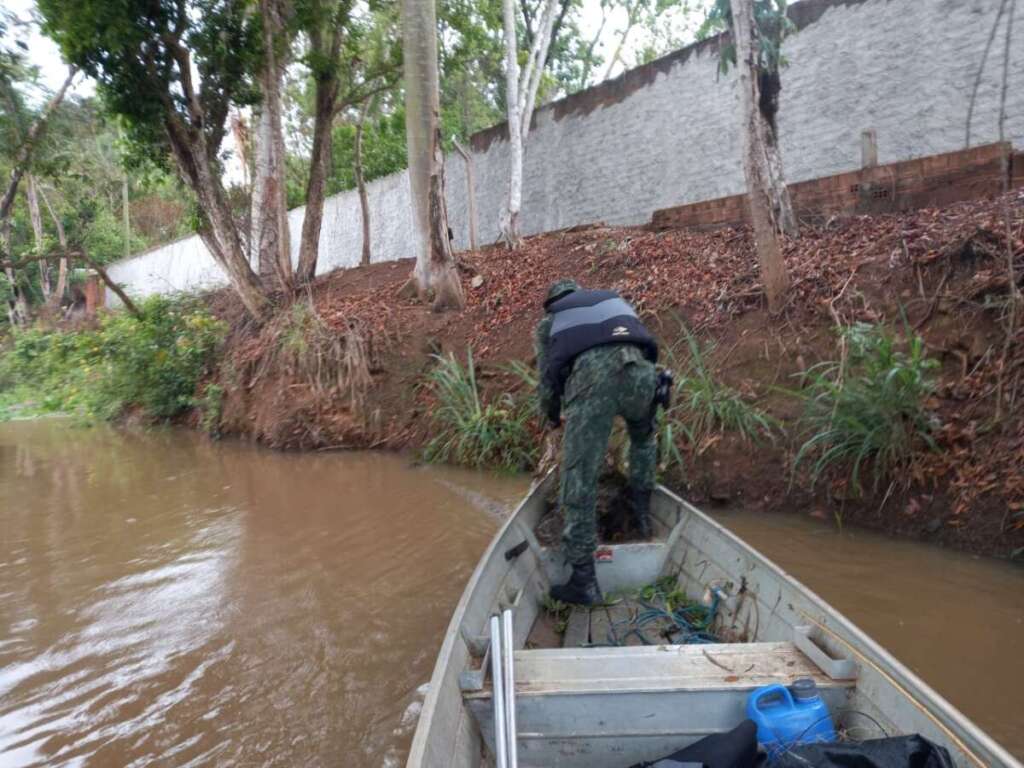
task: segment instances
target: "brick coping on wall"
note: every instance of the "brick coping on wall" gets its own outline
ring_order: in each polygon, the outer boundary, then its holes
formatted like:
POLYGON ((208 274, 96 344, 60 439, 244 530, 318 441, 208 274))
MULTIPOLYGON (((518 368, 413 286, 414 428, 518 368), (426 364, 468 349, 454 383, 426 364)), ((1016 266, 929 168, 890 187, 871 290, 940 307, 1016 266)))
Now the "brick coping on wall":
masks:
MULTIPOLYGON (((801 220, 818 221, 837 216, 884 213, 947 205, 954 202, 999 194, 1003 186, 1002 160, 1004 151, 1010 152, 1009 183, 1011 187, 1024 186, 1024 152, 1014 152, 1009 144, 992 143, 962 150, 869 167, 788 185, 795 211, 801 220)), ((706 229, 745 224, 748 217, 745 193, 658 210, 652 215, 651 226, 657 229, 684 227, 706 229)))

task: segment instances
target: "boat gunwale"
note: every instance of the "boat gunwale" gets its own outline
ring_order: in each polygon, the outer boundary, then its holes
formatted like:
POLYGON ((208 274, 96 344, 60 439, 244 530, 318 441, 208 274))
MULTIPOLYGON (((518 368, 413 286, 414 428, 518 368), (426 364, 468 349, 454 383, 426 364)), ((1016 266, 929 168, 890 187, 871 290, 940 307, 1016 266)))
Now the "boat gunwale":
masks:
POLYGON ((441 686, 451 659, 454 643, 461 638, 459 631, 469 604, 486 566, 497 551, 500 542, 508 530, 516 524, 519 516, 536 495, 550 483, 556 469, 552 468, 544 477, 534 482, 514 510, 494 534, 487 548, 479 559, 454 609, 435 663, 407 761, 407 768, 422 766, 431 724, 436 709, 441 686))

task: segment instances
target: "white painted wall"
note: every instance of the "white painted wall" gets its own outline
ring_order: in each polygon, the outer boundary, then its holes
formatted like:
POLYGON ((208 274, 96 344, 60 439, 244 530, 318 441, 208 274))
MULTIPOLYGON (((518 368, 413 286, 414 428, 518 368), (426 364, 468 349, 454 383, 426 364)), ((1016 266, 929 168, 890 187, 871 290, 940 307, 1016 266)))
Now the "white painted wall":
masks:
MULTIPOLYGON (((882 164, 963 148, 970 93, 1000 0, 807 0, 807 8, 826 6, 820 17, 788 40, 779 118, 782 149, 788 181, 800 181, 858 168, 861 132, 864 128, 876 128, 882 164)), ((736 82, 731 75, 718 78, 715 48, 706 44, 690 48, 538 110, 525 154, 522 226, 526 235, 599 221, 624 225, 645 223, 656 209, 743 192, 736 82)), ((135 295, 224 285, 224 277, 198 238, 188 238, 111 265, 110 275, 135 295)), ((407 175, 403 172, 369 183, 373 258, 380 262, 411 256, 412 226, 407 175)), ((499 215, 507 187, 507 140, 479 135, 473 139, 479 236, 484 244, 497 239, 499 215)), ((353 190, 327 199, 320 243, 319 273, 359 263, 361 236, 358 195, 353 190)), ((974 111, 972 145, 996 141, 1003 26, 985 67, 974 111)), ((1024 23, 1015 25, 1007 108, 1007 139, 1024 146, 1024 23)), ((449 157, 446 182, 450 218, 457 248, 469 247, 464 161, 456 155, 449 157)), ((293 253, 297 257, 302 208, 290 212, 293 253)))

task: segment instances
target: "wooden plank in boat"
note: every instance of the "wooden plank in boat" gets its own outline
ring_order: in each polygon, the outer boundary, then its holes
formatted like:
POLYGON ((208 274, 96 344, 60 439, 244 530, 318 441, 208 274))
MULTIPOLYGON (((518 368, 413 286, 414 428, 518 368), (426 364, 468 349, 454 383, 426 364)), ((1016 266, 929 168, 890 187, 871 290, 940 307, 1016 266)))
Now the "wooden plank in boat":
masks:
MULTIPOLYGON (((656 690, 673 689, 706 690, 753 687, 775 682, 788 684, 800 677, 810 677, 821 687, 850 685, 831 680, 790 642, 738 644, 666 645, 610 648, 550 649, 516 653, 517 696, 546 691, 627 690, 656 690)), ((592 642, 598 639, 593 630, 595 610, 592 614, 592 642)))
MULTIPOLYGON (((555 693, 616 692, 747 690, 770 683, 789 684, 801 677, 812 678, 820 688, 851 688, 853 681, 832 681, 789 641, 775 643, 676 645, 542 649, 515 652, 517 698, 555 693)), ((491 697, 488 685, 482 691, 466 694, 466 699, 491 697)))
POLYGON ((590 645, 599 646, 615 645, 614 640, 609 637, 609 630, 611 622, 607 609, 603 606, 591 608, 590 631, 590 645))
POLYGON ((585 645, 589 642, 590 624, 590 609, 582 607, 574 607, 568 621, 567 628, 564 635, 563 647, 568 648, 580 647, 585 645))
MULTIPOLYGON (((636 632, 631 632, 637 611, 637 606, 627 601, 623 601, 605 608, 610 622, 610 636, 607 644, 616 644, 626 646, 637 646, 646 644, 636 632)), ((656 644, 658 640, 652 639, 645 634, 644 636, 647 640, 647 644, 656 644)))

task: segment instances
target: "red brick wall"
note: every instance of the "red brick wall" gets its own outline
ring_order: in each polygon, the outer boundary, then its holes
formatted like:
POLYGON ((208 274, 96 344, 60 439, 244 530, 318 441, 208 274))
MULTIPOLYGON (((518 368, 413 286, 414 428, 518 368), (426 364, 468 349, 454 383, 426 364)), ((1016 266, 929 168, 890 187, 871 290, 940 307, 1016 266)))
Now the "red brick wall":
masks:
MULTIPOLYGON (((1001 160, 1004 145, 990 144, 964 150, 863 169, 827 177, 791 184, 790 189, 794 207, 800 220, 819 221, 830 217, 897 211, 944 205, 957 201, 997 194, 1001 191, 1001 160)), ((651 218, 655 228, 690 227, 705 229, 746 223, 747 217, 745 195, 737 195, 656 211, 651 218)), ((1016 152, 1012 157, 1011 184, 1024 187, 1024 153, 1016 152)))
POLYGON ((88 276, 84 286, 84 291, 86 303, 86 311, 88 315, 92 315, 100 308, 105 307, 105 287, 101 280, 97 275, 93 274, 88 276))
POLYGON ((1017 188, 1024 186, 1024 152, 1015 152, 1011 159, 1011 187, 1017 188))

